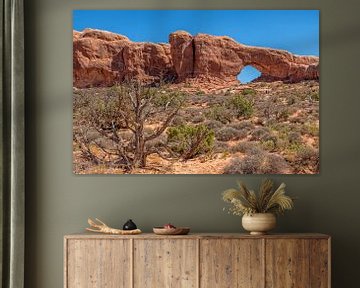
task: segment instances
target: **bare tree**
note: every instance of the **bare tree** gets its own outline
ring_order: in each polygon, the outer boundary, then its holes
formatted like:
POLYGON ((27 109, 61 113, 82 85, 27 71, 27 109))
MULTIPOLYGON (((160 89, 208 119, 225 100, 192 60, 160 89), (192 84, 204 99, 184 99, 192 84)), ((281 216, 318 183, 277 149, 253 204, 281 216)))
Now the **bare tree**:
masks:
POLYGON ((159 86, 157 87, 147 87, 138 82, 133 81, 122 85, 113 87, 103 96, 95 95, 88 96, 83 99, 87 104, 86 109, 82 108, 81 116, 83 120, 82 127, 78 129, 79 133, 74 133, 75 139, 83 153, 83 155, 96 164, 101 164, 116 165, 128 170, 146 167, 146 161, 148 156, 153 153, 160 153, 155 147, 146 144, 160 137, 169 125, 174 117, 178 113, 183 101, 183 96, 180 92, 168 91, 159 86), (149 130, 146 124, 151 124, 156 127, 149 130), (94 152, 93 146, 97 147, 98 153, 94 152))

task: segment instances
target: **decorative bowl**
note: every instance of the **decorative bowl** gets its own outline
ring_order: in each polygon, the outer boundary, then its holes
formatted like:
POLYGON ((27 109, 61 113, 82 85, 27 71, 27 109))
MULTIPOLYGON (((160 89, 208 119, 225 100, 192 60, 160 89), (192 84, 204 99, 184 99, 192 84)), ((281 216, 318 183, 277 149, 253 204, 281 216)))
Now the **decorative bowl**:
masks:
POLYGON ((169 228, 158 227, 154 227, 153 230, 154 233, 158 235, 185 235, 189 233, 190 229, 189 227, 185 227, 169 228))

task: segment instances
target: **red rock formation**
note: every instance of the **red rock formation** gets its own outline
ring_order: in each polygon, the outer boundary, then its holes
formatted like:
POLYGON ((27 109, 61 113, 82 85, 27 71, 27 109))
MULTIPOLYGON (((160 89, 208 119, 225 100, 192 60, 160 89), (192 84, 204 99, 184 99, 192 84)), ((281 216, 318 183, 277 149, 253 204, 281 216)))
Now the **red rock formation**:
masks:
POLYGON ((182 81, 190 77, 194 77, 194 52, 195 52, 194 48, 194 44, 193 37, 188 32, 182 31, 178 31, 170 34, 169 38, 171 55, 177 75, 177 81, 182 81))
POLYGON ((117 83, 121 83, 125 80, 134 78, 146 82, 154 81, 160 78, 175 78, 176 74, 172 63, 169 44, 139 43, 131 42, 127 37, 109 32, 87 29, 82 32, 73 31, 73 86, 79 88, 102 86, 111 86, 117 83))
POLYGON ((176 71, 180 79, 186 78, 190 75, 206 79, 220 78, 228 82, 232 82, 237 81, 237 76, 245 66, 250 65, 258 69, 262 74, 261 79, 269 81, 280 80, 294 82, 319 78, 318 65, 319 61, 318 57, 312 56, 296 56, 286 51, 274 49, 248 46, 237 43, 229 37, 223 36, 214 36, 203 34, 199 34, 193 37, 185 32, 175 32, 170 35, 170 42, 173 60, 176 71), (188 55, 194 54, 192 57, 188 56, 185 59, 192 59, 185 62, 180 56, 185 54, 180 52, 191 49, 188 47, 192 47, 193 51, 187 51, 188 55))
POLYGON ((74 68, 73 86, 80 88, 98 86, 110 86, 128 79, 134 78, 146 82, 156 81, 162 78, 170 79, 179 82, 194 78, 199 81, 206 82, 238 83, 237 76, 245 66, 251 65, 258 69, 262 74, 259 80, 266 81, 280 80, 294 82, 319 78, 319 58, 312 56, 298 56, 282 50, 241 45, 229 37, 200 34, 193 36, 186 32, 180 31, 170 34, 169 44, 139 43, 131 42, 127 37, 109 32, 87 29, 82 32, 73 31, 73 62, 74 68))

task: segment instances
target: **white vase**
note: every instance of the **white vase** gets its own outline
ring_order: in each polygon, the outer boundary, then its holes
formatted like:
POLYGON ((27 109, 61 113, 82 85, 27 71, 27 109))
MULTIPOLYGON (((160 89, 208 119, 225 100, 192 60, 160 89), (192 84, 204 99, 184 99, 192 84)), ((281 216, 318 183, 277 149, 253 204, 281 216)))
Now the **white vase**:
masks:
POLYGON ((245 230, 249 231, 251 235, 262 235, 275 228, 276 224, 276 218, 274 214, 270 213, 254 213, 256 214, 248 215, 243 215, 242 220, 242 225, 245 230))

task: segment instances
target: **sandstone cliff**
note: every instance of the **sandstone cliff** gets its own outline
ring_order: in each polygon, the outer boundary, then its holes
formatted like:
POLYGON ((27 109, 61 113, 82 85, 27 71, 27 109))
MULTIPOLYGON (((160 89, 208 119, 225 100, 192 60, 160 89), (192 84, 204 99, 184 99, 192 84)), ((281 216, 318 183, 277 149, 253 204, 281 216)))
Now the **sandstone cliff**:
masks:
POLYGON ((279 80, 291 82, 298 82, 304 80, 315 80, 319 78, 319 58, 314 56, 298 56, 282 50, 248 46, 238 43, 229 37, 223 36, 213 36, 205 34, 198 34, 194 36, 184 31, 178 31, 170 34, 168 43, 140 43, 130 41, 127 37, 110 32, 87 29, 82 32, 73 31, 73 86, 79 88, 102 86, 111 86, 129 79, 136 79, 146 82, 156 81, 161 78, 168 81, 181 82, 191 79, 199 80, 206 83, 219 82, 232 84, 238 82, 237 76, 245 66, 251 65, 259 70, 262 74, 258 80, 267 81, 274 81, 279 80))

